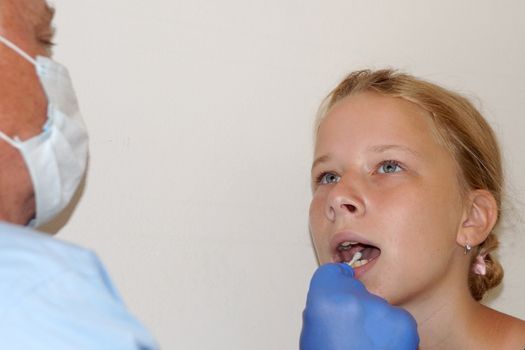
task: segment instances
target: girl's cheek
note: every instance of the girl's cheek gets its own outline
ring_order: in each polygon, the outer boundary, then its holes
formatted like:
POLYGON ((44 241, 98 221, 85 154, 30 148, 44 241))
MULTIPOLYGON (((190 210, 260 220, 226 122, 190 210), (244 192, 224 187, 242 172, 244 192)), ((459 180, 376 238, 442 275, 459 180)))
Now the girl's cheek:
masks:
POLYGON ((323 201, 323 197, 319 190, 316 190, 313 194, 313 195, 310 206, 310 208, 309 213, 311 224, 313 219, 317 217, 322 206, 323 201))
POLYGON ((322 197, 314 194, 310 205, 309 216, 309 221, 310 231, 313 239, 314 245, 316 250, 318 250, 322 234, 323 221, 324 213, 323 215, 324 202, 322 197))

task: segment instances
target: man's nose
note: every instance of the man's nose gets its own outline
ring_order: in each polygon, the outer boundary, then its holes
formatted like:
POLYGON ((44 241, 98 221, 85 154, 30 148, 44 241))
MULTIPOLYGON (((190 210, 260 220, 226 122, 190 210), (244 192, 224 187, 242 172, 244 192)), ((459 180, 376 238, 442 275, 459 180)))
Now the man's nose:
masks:
POLYGON ((338 217, 352 216, 357 217, 361 216, 366 212, 365 202, 361 192, 358 189, 357 183, 349 183, 342 180, 334 185, 328 197, 325 210, 325 214, 328 219, 335 222, 338 217))

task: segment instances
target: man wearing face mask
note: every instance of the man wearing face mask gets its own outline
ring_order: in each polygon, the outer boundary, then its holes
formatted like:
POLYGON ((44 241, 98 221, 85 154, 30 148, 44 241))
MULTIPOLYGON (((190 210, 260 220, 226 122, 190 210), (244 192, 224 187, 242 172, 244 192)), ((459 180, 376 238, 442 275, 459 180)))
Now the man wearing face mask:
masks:
POLYGON ((51 25, 53 11, 44 0, 0 0, 0 269, 0 342, 5 349, 157 349, 155 341, 144 327, 129 314, 100 262, 92 252, 57 240, 31 229, 50 221, 68 204, 76 190, 85 171, 87 156, 87 136, 67 70, 48 56, 53 31, 51 25))

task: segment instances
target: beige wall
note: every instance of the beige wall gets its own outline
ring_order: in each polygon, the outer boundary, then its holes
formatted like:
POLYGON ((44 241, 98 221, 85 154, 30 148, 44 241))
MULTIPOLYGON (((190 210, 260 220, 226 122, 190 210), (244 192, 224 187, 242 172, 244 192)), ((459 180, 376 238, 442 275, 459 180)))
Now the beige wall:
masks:
POLYGON ((489 304, 525 319, 524 274, 525 225, 518 220, 525 210, 524 116, 525 86, 524 1, 359 1, 341 0, 327 1, 283 0, 250 1, 154 0, 56 0, 58 32, 56 58, 70 66, 91 136, 91 160, 86 187, 77 209, 58 237, 93 248, 101 255, 128 304, 158 338, 165 349, 296 349, 307 284, 316 265, 307 231, 312 120, 320 99, 350 70, 366 67, 396 66, 473 96, 501 136, 515 211, 502 238, 501 258, 507 272, 503 286, 489 304))

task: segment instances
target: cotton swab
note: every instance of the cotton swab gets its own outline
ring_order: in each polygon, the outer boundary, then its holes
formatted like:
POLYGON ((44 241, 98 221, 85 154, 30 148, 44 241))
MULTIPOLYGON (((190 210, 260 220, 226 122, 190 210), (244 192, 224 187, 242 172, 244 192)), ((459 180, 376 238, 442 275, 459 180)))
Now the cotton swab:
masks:
POLYGON ((356 252, 353 256, 353 257, 350 262, 347 263, 349 266, 354 267, 353 265, 360 259, 361 259, 362 255, 362 253, 360 252, 356 252))

